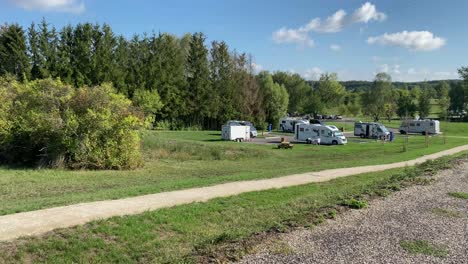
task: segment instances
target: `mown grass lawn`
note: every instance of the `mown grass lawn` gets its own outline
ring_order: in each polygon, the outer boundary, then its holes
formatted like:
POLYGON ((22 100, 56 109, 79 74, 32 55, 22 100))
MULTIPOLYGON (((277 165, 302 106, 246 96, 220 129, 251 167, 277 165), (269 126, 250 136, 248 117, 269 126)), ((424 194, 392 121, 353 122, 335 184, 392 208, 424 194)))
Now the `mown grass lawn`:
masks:
MULTIPOLYGON (((353 199, 361 201, 376 195, 385 195, 403 185, 418 182, 418 177, 426 173, 434 173, 439 170, 450 167, 450 161, 454 157, 447 157, 434 161, 428 162, 417 167, 397 169, 374 173, 369 173, 338 179, 328 182, 266 191, 247 193, 232 197, 215 199, 205 203, 197 203, 159 210, 133 216, 119 217, 93 222, 86 225, 68 229, 57 230, 40 237, 20 239, 12 242, 0 243, 0 263, 19 262, 39 263, 43 262, 56 263, 187 263, 206 261, 213 257, 222 260, 233 260, 240 256, 251 246, 256 243, 256 234, 268 231, 284 231, 295 226, 312 226, 321 222, 324 218, 333 217, 338 207, 353 199)), ((467 159, 467 153, 457 157, 467 159)))
MULTIPOLYGON (((291 150, 279 150, 270 145, 260 145, 220 141, 220 133, 216 131, 206 131, 194 132, 150 131, 145 133, 143 144, 145 167, 134 171, 88 171, 42 170, 14 168, 0 168, 0 215, 89 201, 112 199, 214 184, 233 181, 278 177, 290 174, 334 168, 397 162, 410 159, 468 143, 467 138, 448 138, 445 145, 442 137, 430 137, 430 148, 425 148, 425 139, 421 136, 411 136, 407 152, 402 152, 403 146, 402 139, 397 137, 396 142, 383 144, 372 140, 361 142, 351 142, 344 146, 321 146, 297 145, 291 150)), ((452 124, 451 129, 457 133, 468 131, 468 124, 452 124)))

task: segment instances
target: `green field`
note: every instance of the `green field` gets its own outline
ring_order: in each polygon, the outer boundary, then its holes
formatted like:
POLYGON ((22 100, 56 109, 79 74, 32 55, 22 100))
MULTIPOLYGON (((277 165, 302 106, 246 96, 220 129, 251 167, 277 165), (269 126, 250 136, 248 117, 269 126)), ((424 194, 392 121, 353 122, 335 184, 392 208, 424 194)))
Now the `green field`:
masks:
MULTIPOLYGON (((383 144, 372 140, 351 141, 347 146, 321 146, 297 145, 291 150, 279 150, 270 145, 260 145, 220 141, 220 133, 215 131, 186 132, 158 131, 145 132, 143 146, 145 164, 143 168, 133 171, 89 171, 43 170, 12 168, 0 168, 0 215, 89 201, 112 199, 193 187, 210 185, 232 181, 277 177, 290 174, 334 168, 397 162, 410 159, 468 143, 468 138, 448 138, 445 145, 442 137, 430 137, 430 148, 425 148, 425 138, 421 136, 410 137, 407 152, 402 152, 403 142, 398 136, 396 142, 383 144)), ((468 123, 450 124, 450 135, 466 135, 468 123)))
MULTIPOLYGON (((247 193, 232 197, 215 199, 205 203, 197 203, 149 212, 134 216, 116 217, 110 219, 92 222, 86 225, 68 229, 56 230, 40 237, 26 238, 6 243, 0 243, 0 263, 16 262, 43 263, 184 263, 207 262, 217 258, 220 262, 236 259, 256 244, 265 233, 285 232, 292 227, 310 227, 320 223, 325 219, 334 217, 350 201, 358 200, 362 203, 375 196, 384 196, 409 184, 424 184, 429 181, 421 174, 432 174, 441 169, 450 167, 452 157, 446 157, 435 161, 427 162, 415 168, 397 169, 374 173, 369 173, 333 180, 329 182, 265 191, 247 193)), ((457 157, 467 159, 466 153, 457 157)))

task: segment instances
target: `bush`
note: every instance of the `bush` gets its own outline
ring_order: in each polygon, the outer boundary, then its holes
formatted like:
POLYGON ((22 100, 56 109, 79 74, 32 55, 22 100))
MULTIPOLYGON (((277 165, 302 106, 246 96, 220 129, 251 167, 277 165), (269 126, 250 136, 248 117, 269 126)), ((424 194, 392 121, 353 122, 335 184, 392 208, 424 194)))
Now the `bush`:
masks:
POLYGON ((9 80, 0 80, 0 99, 3 103, 0 109, 0 162, 45 167, 58 167, 104 169, 128 169, 138 167, 141 163, 139 128, 144 124, 144 117, 132 107, 131 101, 120 95, 115 93, 110 85, 75 89, 60 82, 49 79, 23 83, 9 80))

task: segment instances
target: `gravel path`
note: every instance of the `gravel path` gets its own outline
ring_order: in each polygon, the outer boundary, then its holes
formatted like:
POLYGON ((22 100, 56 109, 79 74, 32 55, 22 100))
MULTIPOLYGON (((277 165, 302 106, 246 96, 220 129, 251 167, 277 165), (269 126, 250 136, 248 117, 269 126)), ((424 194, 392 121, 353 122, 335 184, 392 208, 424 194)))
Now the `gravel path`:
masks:
POLYGON ((414 186, 394 194, 389 197, 371 202, 368 209, 358 210, 351 210, 311 230, 301 229, 285 234, 281 234, 278 238, 264 243, 256 248, 257 255, 246 256, 241 263, 468 263, 468 201, 452 197, 446 194, 452 192, 468 192, 468 161, 454 170, 443 171, 436 176, 436 182, 430 185, 420 186, 414 186), (434 257, 421 254, 417 255, 408 253, 400 247, 400 240, 425 240, 446 249, 449 254, 445 257, 434 257), (459 215, 453 216, 434 213, 434 210, 446 209, 459 215))
POLYGON ((287 176, 270 179, 234 182, 205 187, 160 193, 115 200, 91 202, 8 215, 0 216, 0 241, 10 240, 23 236, 39 235, 57 228, 65 228, 83 224, 95 220, 118 216, 137 214, 150 210, 197 202, 204 202, 214 198, 231 196, 247 192, 294 186, 317 182, 322 182, 341 177, 414 165, 432 159, 468 150, 468 145, 464 145, 455 148, 424 156, 413 160, 388 164, 336 169, 287 176))

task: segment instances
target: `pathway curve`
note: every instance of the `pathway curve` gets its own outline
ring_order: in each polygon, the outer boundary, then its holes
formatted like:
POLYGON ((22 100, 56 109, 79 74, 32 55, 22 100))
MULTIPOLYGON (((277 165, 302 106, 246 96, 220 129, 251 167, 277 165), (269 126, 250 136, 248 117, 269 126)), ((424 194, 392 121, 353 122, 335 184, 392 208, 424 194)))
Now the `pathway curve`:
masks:
POLYGON ((269 179, 232 182, 212 186, 173 191, 114 200, 109 200, 77 204, 8 215, 0 216, 0 241, 11 240, 23 236, 39 235, 57 228, 63 228, 81 225, 94 220, 120 216, 138 214, 146 211, 169 207, 196 202, 204 202, 217 197, 226 197, 248 192, 280 188, 327 181, 337 178, 364 173, 380 171, 414 165, 419 163, 468 150, 468 144, 425 156, 409 161, 387 164, 335 169, 292 175, 269 179))

